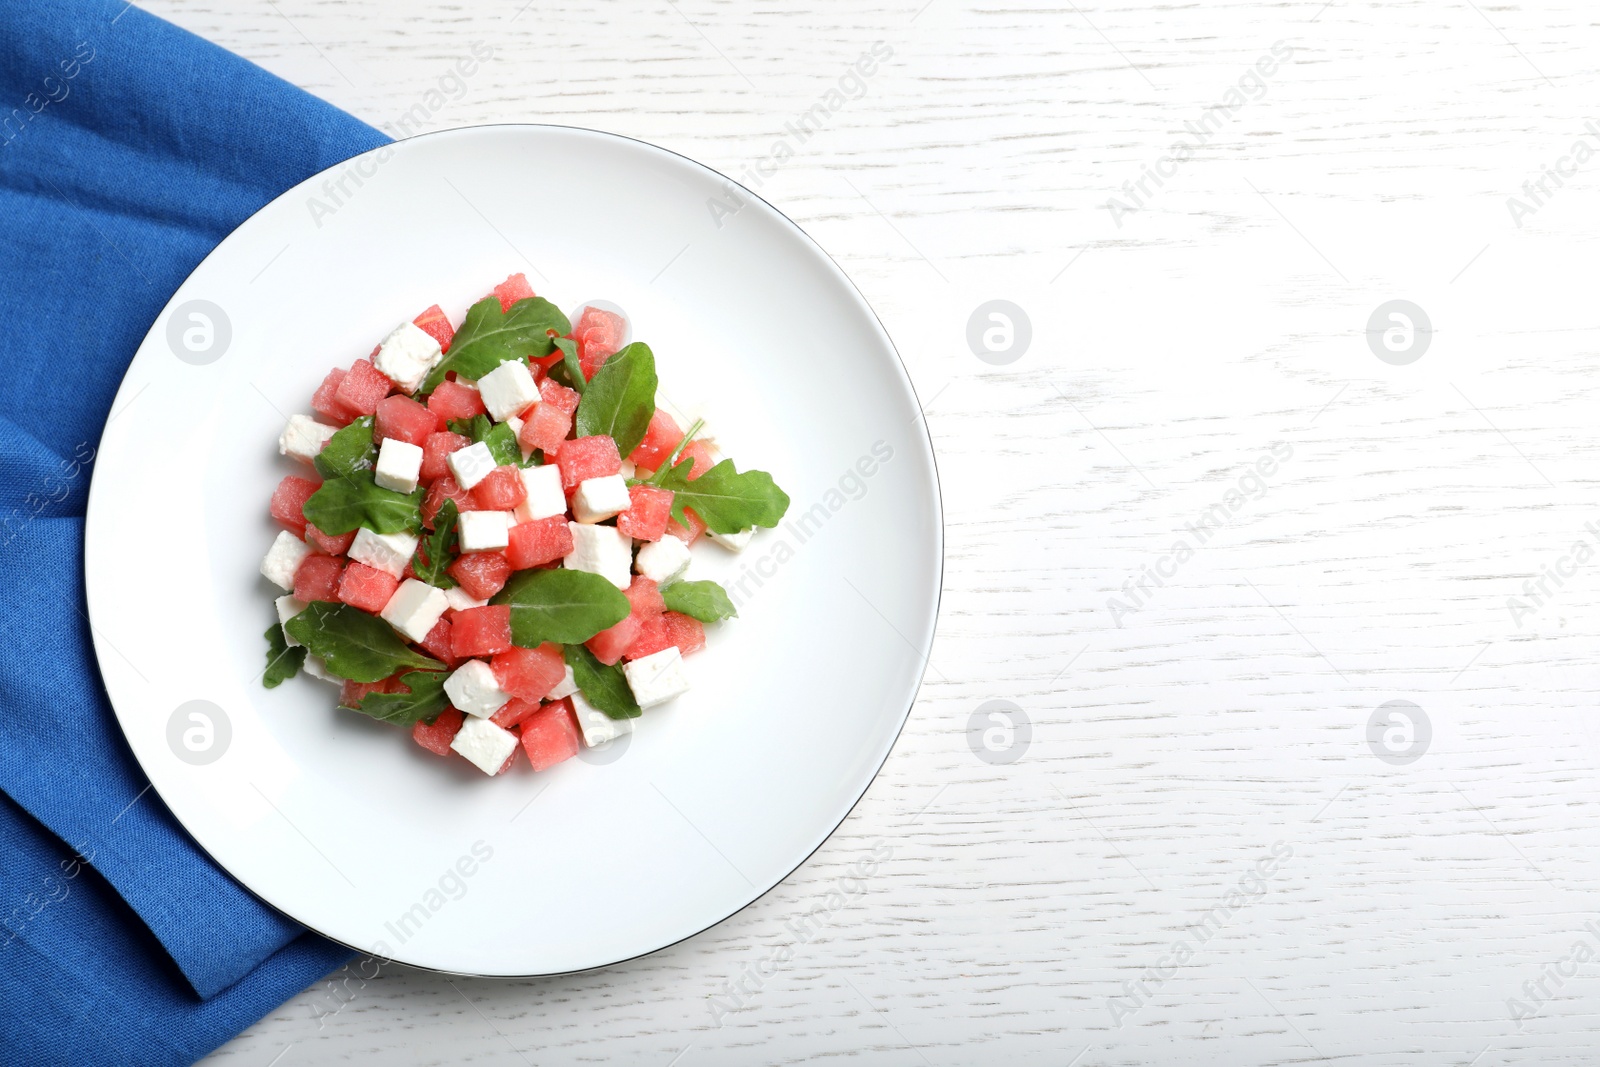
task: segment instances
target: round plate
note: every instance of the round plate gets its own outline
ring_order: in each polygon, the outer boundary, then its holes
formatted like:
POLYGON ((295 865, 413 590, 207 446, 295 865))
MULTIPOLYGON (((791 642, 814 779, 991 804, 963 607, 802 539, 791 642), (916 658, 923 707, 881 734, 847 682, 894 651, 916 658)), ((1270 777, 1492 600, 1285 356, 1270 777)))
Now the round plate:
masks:
POLYGON ((117 397, 96 464, 87 520, 87 594, 102 675, 123 729, 155 789, 200 845, 247 888, 300 923, 348 946, 421 967, 466 974, 524 976, 594 968, 658 949, 718 923, 784 879, 836 829, 885 760, 916 695, 933 635, 942 568, 942 525, 933 455, 908 378, 878 320, 832 260, 782 214, 707 168, 648 144, 592 131, 546 126, 494 126, 433 133, 365 154, 287 191, 234 231, 179 289, 140 347, 117 397), (600 298, 622 308, 657 355, 663 397, 709 415, 710 430, 739 468, 768 470, 793 499, 786 521, 737 554, 702 539, 689 575, 719 580, 738 601, 740 617, 709 628, 708 648, 687 661, 693 690, 637 719, 633 736, 536 774, 526 764, 491 780, 462 760, 426 753, 401 730, 337 708, 337 688, 303 674, 270 691, 260 683, 277 594, 257 568, 276 531, 267 500, 283 475, 308 472, 275 450, 286 416, 304 411, 327 370, 365 356, 392 327, 437 301, 457 321, 471 302, 515 270, 564 309, 600 298))

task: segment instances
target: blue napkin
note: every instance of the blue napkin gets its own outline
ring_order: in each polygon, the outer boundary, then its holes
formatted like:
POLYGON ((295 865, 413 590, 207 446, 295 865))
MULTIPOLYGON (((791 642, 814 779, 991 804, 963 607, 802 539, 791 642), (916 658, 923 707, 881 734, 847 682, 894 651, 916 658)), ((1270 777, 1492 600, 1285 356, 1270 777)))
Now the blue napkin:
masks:
MULTIPOLYGON (((138 344, 175 288, 228 232, 281 190, 343 159, 386 142, 384 135, 246 62, 119 0, 0 0, 0 330, 6 383, 0 390, 0 580, 7 590, 0 624, 0 1063, 144 1064, 191 1063, 348 959, 348 951, 307 932, 255 899, 200 852, 151 790, 120 733, 99 679, 86 620, 82 570, 83 516, 94 456, 114 393, 138 344)), ((128 560, 160 583, 162 560, 128 560)), ((137 521, 162 522, 157 501, 137 521)))

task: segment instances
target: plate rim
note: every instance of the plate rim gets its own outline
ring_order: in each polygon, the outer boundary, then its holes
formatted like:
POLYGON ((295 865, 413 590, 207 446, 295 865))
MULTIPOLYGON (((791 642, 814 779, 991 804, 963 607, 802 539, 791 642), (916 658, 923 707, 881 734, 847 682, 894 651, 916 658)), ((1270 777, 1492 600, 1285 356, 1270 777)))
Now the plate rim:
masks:
MULTIPOLYGON (((585 967, 518 974, 490 974, 433 967, 397 960, 353 945, 316 928, 270 903, 208 850, 189 829, 147 769, 127 735, 121 714, 102 675, 101 682, 121 735, 140 770, 181 831, 201 854, 266 908, 307 930, 362 957, 442 975, 510 981, 584 974, 626 964, 665 951, 720 926, 768 896, 801 869, 828 843, 864 800, 898 744, 925 683, 941 615, 945 566, 945 516, 937 453, 915 383, 887 327, 851 277, 811 233, 762 195, 705 163, 661 145, 625 134, 562 123, 498 122, 452 127, 390 141, 334 162, 295 183, 255 209, 235 226, 187 273, 158 312, 130 358, 107 414, 117 409, 128 387, 134 360, 172 308, 178 294, 241 228, 304 184, 347 165, 351 161, 410 142, 493 129, 552 129, 625 142, 668 155, 727 183, 764 205, 799 234, 833 271, 879 329, 898 368, 900 381, 921 415, 921 439, 927 447, 934 525, 936 566, 933 608, 925 650, 917 651, 921 662, 906 705, 878 763, 838 820, 822 834, 816 845, 775 881, 746 902, 700 929, 631 955, 585 967)), ((93 590, 89 581, 87 544, 95 523, 99 464, 92 475, 86 502, 82 564, 85 599, 97 672, 104 653, 100 631, 91 624, 95 615, 93 590)))

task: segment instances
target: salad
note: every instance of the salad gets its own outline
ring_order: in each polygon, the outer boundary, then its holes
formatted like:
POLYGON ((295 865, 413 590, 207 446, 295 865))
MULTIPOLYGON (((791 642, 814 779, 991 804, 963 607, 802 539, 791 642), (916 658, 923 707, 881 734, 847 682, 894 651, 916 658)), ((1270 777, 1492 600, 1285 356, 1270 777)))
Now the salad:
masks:
POLYGON ((278 441, 279 452, 301 468, 283 478, 270 498, 270 514, 282 526, 260 568, 279 589, 262 680, 271 689, 301 671, 340 685, 341 706, 410 730, 415 743, 440 756, 460 755, 489 776, 508 771, 522 749, 536 772, 631 731, 634 718, 690 689, 682 658, 705 647, 705 627, 737 614, 725 590, 713 581, 688 579, 692 548, 704 535, 732 552, 744 549, 755 529, 778 524, 790 500, 765 471, 737 471, 697 418, 685 427, 658 403, 655 358, 647 344, 626 342, 630 327, 622 315, 591 304, 572 321, 516 273, 471 307, 457 327, 437 304, 392 330, 368 357, 329 372, 310 400, 314 414, 291 416, 278 441))

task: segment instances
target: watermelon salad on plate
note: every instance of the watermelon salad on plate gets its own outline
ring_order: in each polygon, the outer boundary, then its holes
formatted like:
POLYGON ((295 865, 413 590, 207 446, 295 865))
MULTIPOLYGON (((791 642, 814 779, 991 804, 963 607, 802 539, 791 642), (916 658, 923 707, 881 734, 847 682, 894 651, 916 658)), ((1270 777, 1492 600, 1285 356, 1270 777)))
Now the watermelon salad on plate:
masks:
POLYGON ((630 731, 633 719, 689 690, 683 658, 705 646, 705 627, 737 614, 724 589, 686 574, 702 534, 728 551, 741 551, 757 528, 776 526, 790 502, 765 471, 737 471, 697 419, 682 427, 658 398, 655 356, 614 309, 586 304, 571 319, 515 273, 470 308, 458 326, 436 305, 392 330, 368 357, 330 371, 309 401, 314 414, 292 415, 278 440, 279 452, 298 466, 272 492, 269 513, 282 526, 261 564, 261 574, 280 588, 262 681, 269 689, 300 672, 337 683, 342 707, 409 730, 418 745, 442 756, 459 755, 490 776, 512 769, 520 747, 536 772, 630 731))

